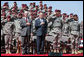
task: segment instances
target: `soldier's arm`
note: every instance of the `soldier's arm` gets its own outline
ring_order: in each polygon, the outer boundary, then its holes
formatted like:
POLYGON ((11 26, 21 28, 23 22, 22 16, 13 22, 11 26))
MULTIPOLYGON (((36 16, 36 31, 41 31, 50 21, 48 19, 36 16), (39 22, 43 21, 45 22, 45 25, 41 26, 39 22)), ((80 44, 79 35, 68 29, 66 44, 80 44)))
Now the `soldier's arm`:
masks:
POLYGON ((80 31, 80 25, 79 23, 78 27, 79 33, 80 31))
POLYGON ((63 21, 61 19, 61 29, 63 26, 63 21))
POLYGON ((52 14, 48 16, 47 19, 49 21, 50 21, 54 20, 56 16, 53 15, 55 14, 52 14))
POLYGON ((71 25, 69 23, 69 29, 71 34, 71 25))
POLYGON ((7 19, 5 19, 0 22, 2 23, 6 23, 7 21, 7 19))
POLYGON ((15 30, 15 24, 13 22, 12 29, 12 33, 14 36, 15 30))
POLYGON ((49 22, 48 25, 49 28, 52 24, 52 22, 49 22))

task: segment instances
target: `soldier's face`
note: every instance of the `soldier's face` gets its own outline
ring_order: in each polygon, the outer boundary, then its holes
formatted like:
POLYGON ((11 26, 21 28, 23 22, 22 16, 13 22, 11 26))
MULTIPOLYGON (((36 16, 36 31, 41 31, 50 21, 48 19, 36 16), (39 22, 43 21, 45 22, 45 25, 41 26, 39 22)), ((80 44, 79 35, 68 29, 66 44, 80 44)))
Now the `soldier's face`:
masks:
POLYGON ((5 19, 7 17, 4 16, 1 18, 5 19))
POLYGON ((70 18, 73 18, 73 15, 70 15, 70 18))
POLYGON ((59 13, 60 12, 56 12, 57 16, 59 13))
POLYGON ((21 15, 17 17, 19 18, 23 17, 21 16, 21 15))
POLYGON ((63 14, 63 18, 64 17, 67 15, 63 14))
POLYGON ((75 16, 73 17, 75 21, 78 21, 78 17, 75 16))
POLYGON ((9 23, 10 19, 10 18, 8 18, 7 20, 9 23))

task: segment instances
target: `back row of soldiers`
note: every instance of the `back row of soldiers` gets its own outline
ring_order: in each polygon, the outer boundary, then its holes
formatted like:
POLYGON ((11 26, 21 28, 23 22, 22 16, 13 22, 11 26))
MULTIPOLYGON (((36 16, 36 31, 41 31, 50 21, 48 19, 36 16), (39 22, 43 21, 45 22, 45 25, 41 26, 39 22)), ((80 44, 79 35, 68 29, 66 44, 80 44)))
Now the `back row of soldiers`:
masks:
POLYGON ((79 25, 78 18, 78 17, 75 13, 74 16, 72 12, 70 15, 68 15, 65 13, 61 14, 61 10, 55 10, 55 12, 52 11, 52 7, 50 6, 51 7, 47 7, 47 6, 45 3, 43 7, 42 1, 40 1, 39 5, 36 5, 34 1, 34 3, 30 3, 29 8, 26 4, 22 4, 22 8, 21 9, 19 8, 18 7, 16 2, 14 2, 13 7, 12 6, 9 10, 9 7, 8 2, 4 3, 4 4, 1 10, 1 39, 3 39, 3 37, 5 41, 5 45, 6 53, 10 53, 10 48, 12 44, 12 40, 16 39, 16 46, 18 49, 17 45, 18 47, 18 42, 22 43, 21 44, 23 53, 27 52, 28 54, 29 48, 30 50, 29 45, 30 38, 34 33, 35 35, 35 21, 38 17, 40 12, 44 12, 44 18, 47 20, 48 24, 48 35, 54 36, 53 37, 49 39, 47 36, 47 40, 51 41, 53 44, 53 48, 55 51, 58 46, 59 48, 59 44, 62 40, 62 42, 66 42, 66 40, 70 45, 71 43, 72 54, 73 52, 74 48, 76 52, 78 49, 78 45, 77 47, 78 43, 79 45, 80 39, 83 35, 83 23, 82 21, 79 25), (28 25, 28 28, 23 28, 26 26, 27 26, 28 25), (28 37, 28 39, 23 37, 26 37, 24 36, 28 37), (68 42, 68 40, 69 40, 71 41, 68 42), (26 50, 25 52, 23 51, 26 50), (24 21, 25 19, 25 23, 24 21), (27 24, 25 24, 26 22, 27 24), (30 25, 31 23, 31 27, 30 25), (25 31, 23 30, 25 29, 25 31), (27 29, 29 30, 26 30, 27 29), (26 35, 27 34, 29 35, 26 35), (25 42, 27 43, 24 43, 25 42))

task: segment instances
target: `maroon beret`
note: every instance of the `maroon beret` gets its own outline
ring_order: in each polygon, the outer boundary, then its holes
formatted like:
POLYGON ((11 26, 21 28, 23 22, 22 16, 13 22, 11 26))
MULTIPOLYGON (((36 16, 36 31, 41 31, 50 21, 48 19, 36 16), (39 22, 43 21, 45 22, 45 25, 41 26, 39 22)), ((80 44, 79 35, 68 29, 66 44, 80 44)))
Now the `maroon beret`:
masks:
POLYGON ((56 12, 58 12, 57 8, 55 11, 56 12))
POLYGON ((11 10, 10 10, 7 12, 11 12, 11 10))
POLYGON ((70 15, 73 15, 73 13, 70 13, 70 15))
POLYGON ((46 6, 46 4, 43 5, 46 6))
POLYGON ((61 10, 58 10, 58 12, 61 12, 61 10))
POLYGON ((33 5, 35 5, 35 2, 33 2, 33 5))
POLYGON ((65 13, 63 13, 63 15, 68 15, 65 13))
POLYGON ((6 15, 5 11, 4 14, 3 12, 1 16, 6 16, 6 15))
POLYGON ((32 3, 29 4, 32 5, 32 3))
POLYGON ((51 6, 48 8, 52 8, 52 6, 51 6))
POLYGON ((42 1, 39 2, 42 3, 42 1))
POLYGON ((10 14, 9 16, 8 14, 7 18, 11 18, 10 14))
POLYGON ((5 12, 5 9, 2 9, 2 12, 5 12))

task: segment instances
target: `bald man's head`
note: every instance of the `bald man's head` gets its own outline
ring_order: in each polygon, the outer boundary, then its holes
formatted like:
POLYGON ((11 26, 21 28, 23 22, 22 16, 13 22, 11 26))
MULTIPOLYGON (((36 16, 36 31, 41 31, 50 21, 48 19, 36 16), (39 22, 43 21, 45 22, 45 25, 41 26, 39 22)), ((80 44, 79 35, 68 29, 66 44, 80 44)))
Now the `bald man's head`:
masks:
POLYGON ((28 15, 28 11, 25 11, 24 14, 26 18, 28 15))
POLYGON ((44 13, 40 12, 42 13, 39 13, 39 18, 44 18, 44 13))

